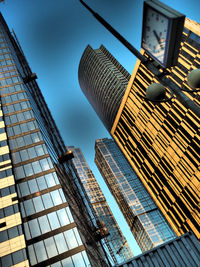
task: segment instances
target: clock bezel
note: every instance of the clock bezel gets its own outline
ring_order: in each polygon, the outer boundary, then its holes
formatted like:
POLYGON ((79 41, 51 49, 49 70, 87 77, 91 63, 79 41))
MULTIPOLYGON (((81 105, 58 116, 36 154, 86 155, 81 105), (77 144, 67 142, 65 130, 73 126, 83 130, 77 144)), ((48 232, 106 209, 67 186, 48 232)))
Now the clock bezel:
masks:
POLYGON ((146 1, 144 3, 143 13, 143 17, 142 34, 141 46, 150 57, 154 60, 160 65, 165 68, 169 67, 174 66, 177 62, 181 40, 184 24, 185 16, 179 12, 156 0, 146 1), (165 46, 164 57, 163 62, 162 62, 146 48, 143 45, 145 38, 144 34, 145 32, 146 22, 147 18, 146 16, 149 8, 168 19, 168 26, 166 39, 165 46))

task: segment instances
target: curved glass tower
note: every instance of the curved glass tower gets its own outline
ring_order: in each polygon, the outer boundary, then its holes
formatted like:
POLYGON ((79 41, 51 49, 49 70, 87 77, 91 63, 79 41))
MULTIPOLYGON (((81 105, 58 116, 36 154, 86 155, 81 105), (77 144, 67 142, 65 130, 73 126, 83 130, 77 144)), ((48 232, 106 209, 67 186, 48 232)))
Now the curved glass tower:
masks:
POLYGON ((83 92, 86 96, 100 118, 107 129, 110 131, 114 122, 117 112, 121 103, 122 99, 130 78, 130 75, 123 67, 108 51, 102 44, 99 49, 93 49, 88 45, 85 50, 80 61, 78 74, 80 86, 83 92))

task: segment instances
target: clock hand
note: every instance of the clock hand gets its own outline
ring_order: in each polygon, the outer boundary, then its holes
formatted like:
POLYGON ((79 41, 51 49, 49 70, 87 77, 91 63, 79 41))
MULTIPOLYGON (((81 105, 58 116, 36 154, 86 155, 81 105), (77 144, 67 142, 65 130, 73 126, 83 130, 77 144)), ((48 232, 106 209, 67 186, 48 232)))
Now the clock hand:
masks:
POLYGON ((162 50, 163 49, 164 49, 163 45, 161 43, 161 39, 160 38, 155 30, 153 30, 153 32, 162 50))

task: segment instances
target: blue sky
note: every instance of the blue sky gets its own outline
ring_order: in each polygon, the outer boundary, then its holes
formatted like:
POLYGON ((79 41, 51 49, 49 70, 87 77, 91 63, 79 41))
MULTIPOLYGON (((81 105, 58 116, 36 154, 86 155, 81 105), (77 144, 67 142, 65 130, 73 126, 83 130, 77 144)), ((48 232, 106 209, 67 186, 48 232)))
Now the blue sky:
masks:
MULTIPOLYGON (((110 137, 108 133, 83 94, 78 83, 78 67, 80 59, 85 48, 89 44, 96 50, 102 43, 131 74, 137 59, 117 40, 82 6, 78 0, 5 0, 5 3, 0 5, 0 9, 10 29, 14 29, 27 59, 31 67, 32 71, 37 73, 38 79, 38 83, 64 140, 66 145, 73 145, 81 148, 90 167, 94 173, 120 226, 130 245, 133 250, 134 256, 141 252, 132 237, 132 235, 124 219, 117 207, 94 163, 94 146, 95 140, 99 138, 110 137)), ((85 0, 86 3, 102 16, 132 44, 140 51, 142 19, 143 0, 85 0)), ((200 22, 199 12, 200 4, 200 0, 164 0, 163 2, 196 21, 200 22)))

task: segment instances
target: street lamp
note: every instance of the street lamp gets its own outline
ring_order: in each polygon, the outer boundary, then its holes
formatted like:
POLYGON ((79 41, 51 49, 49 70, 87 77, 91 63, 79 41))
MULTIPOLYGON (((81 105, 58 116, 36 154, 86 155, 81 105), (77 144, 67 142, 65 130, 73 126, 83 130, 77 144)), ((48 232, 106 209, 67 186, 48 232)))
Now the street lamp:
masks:
MULTIPOLYGON (((183 91, 194 92, 199 90, 188 90, 182 89, 175 83, 171 80, 166 77, 167 74, 169 74, 166 70, 164 65, 166 61, 168 67, 175 64, 175 59, 170 62, 166 60, 162 63, 160 59, 156 57, 156 53, 152 55, 151 51, 145 48, 146 51, 153 60, 149 60, 143 55, 134 47, 121 35, 107 22, 98 14, 91 9, 86 3, 80 0, 81 4, 82 4, 92 13, 95 18, 123 44, 128 48, 130 52, 131 52, 156 76, 158 81, 161 85, 154 84, 150 85, 147 89, 145 97, 139 94, 141 97, 147 101, 158 102, 165 102, 171 100, 175 94, 178 100, 187 108, 193 111, 196 116, 200 117, 200 106, 193 102, 188 96, 183 93, 183 91), (171 92, 171 98, 165 98, 165 94, 164 92, 166 86, 171 92), (160 72, 161 64, 164 68, 160 72)), ((196 88, 200 88, 200 70, 191 71, 191 72, 188 76, 188 84, 192 89, 196 88)), ((152 8, 159 12, 161 11, 159 7, 161 7, 169 11, 173 10, 167 6, 156 0, 144 2, 149 4, 153 3, 152 8)), ((153 33, 162 50, 161 40, 157 33, 155 29, 153 29, 153 33)), ((181 26, 178 22, 176 29, 183 28, 184 20, 181 26)), ((170 40, 165 39, 165 42, 174 41, 171 36, 170 40)), ((176 56, 178 55, 177 51, 176 42, 175 42, 176 56)), ((168 21, 168 27, 171 25, 168 21)), ((183 20, 184 15, 181 16, 183 20)), ((169 30, 173 33, 173 31, 169 30)))
MULTIPOLYGON (((187 77, 187 81, 189 86, 194 89, 199 88, 200 88, 200 69, 195 69, 193 70, 189 73, 187 77)), ((198 90, 194 90, 192 91, 196 91, 198 90)))

